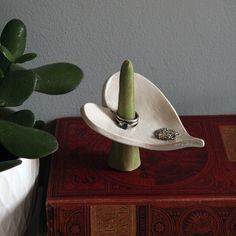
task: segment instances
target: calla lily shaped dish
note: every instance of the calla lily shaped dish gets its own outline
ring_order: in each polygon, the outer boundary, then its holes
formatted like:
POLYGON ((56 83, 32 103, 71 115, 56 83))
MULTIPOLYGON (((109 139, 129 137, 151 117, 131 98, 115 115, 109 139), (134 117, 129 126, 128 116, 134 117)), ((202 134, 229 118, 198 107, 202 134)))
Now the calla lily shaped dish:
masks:
POLYGON ((119 80, 120 72, 117 72, 110 77, 106 82, 103 89, 103 106, 99 106, 93 103, 86 103, 81 109, 81 113, 82 117, 89 127, 95 131, 110 139, 118 142, 124 144, 141 147, 146 149, 164 151, 175 150, 190 147, 204 147, 204 140, 191 136, 184 127, 177 113, 171 104, 157 86, 141 75, 134 72, 135 96, 136 111, 139 116, 138 124, 134 127, 127 129, 123 129, 117 125, 116 118, 116 112, 118 108, 119 84, 119 80), (173 132, 177 135, 172 139, 166 140, 161 139, 155 135, 158 130, 166 130, 165 129, 173 132))

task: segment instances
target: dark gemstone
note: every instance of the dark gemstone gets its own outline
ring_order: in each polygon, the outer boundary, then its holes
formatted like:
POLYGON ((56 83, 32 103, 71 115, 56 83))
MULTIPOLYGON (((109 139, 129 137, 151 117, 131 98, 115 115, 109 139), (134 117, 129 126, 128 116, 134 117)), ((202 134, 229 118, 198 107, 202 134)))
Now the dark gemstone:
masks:
POLYGON ((128 127, 128 123, 127 125, 126 123, 122 125, 123 130, 124 129, 127 129, 128 127))

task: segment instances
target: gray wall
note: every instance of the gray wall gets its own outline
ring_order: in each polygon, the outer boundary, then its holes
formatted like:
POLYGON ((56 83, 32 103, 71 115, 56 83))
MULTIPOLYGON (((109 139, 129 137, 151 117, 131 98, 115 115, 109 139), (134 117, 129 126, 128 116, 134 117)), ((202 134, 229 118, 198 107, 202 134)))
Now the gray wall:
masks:
POLYGON ((109 75, 119 70, 122 61, 127 58, 132 60, 136 71, 147 77, 161 89, 176 109, 179 114, 209 114, 236 113, 236 0, 66 0, 52 0, 48 1, 38 0, 1 0, 0 29, 9 20, 16 17, 22 19, 28 27, 28 52, 34 51, 38 53, 38 58, 26 66, 35 67, 47 63, 65 61, 75 63, 83 69, 85 77, 79 88, 69 94, 61 96, 48 96, 35 93, 25 104, 25 108, 33 109, 38 117, 46 120, 50 120, 58 117, 79 115, 79 109, 82 104, 91 101, 100 103, 102 84, 109 75))

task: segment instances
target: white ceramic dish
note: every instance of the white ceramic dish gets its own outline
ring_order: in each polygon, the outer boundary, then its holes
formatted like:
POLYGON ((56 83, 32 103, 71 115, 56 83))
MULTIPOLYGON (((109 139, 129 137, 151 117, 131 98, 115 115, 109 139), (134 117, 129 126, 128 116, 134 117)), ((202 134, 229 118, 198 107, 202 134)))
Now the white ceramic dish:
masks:
POLYGON ((178 115, 173 107, 161 91, 152 83, 147 79, 141 75, 136 73, 135 72, 134 77, 136 104, 136 111, 139 115, 139 122, 136 127, 126 130, 118 127, 115 121, 115 113, 118 107, 119 81, 119 71, 110 77, 106 82, 104 86, 102 100, 104 106, 99 106, 93 103, 86 103, 81 109, 81 114, 86 123, 95 131, 117 142, 130 145, 142 147, 146 149, 165 151, 191 147, 204 147, 204 140, 190 136, 185 129, 178 115), (154 132, 162 128, 166 128, 174 130, 179 133, 174 140, 159 140, 154 136, 154 132))

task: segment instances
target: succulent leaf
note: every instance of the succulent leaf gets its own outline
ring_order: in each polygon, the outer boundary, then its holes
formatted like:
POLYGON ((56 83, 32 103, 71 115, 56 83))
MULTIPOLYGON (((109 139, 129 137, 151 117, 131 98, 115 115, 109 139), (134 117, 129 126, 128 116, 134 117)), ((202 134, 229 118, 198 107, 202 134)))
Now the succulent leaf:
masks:
POLYGON ((25 25, 21 20, 17 19, 12 19, 14 20, 9 21, 4 28, 1 35, 1 44, 9 50, 12 54, 14 58, 17 58, 21 56, 24 52, 26 44, 26 29, 25 25))
POLYGON ((23 162, 22 161, 18 159, 14 160, 0 162, 0 172, 4 171, 19 165, 23 162))
MULTIPOLYGON (((72 91, 80 82, 83 76, 82 70, 73 64, 67 63, 58 63, 47 65, 31 70, 27 70, 14 63, 23 63, 34 59, 37 55, 34 53, 24 53, 26 45, 26 40, 27 32, 24 23, 18 19, 13 19, 7 23, 2 32, 0 38, 0 105, 1 111, 6 107, 17 106, 21 105, 32 93, 35 90, 42 93, 51 94, 63 94, 72 91)), ((34 114, 28 110, 20 110, 22 111, 4 113, 0 118, 0 172, 20 164, 21 160, 17 160, 18 156, 26 158, 38 158, 46 156, 56 151, 58 147, 57 139, 52 135, 46 132, 39 130, 46 126, 44 122, 40 120, 35 121, 34 114)))
POLYGON ((42 128, 43 130, 45 126, 45 122, 41 120, 37 120, 36 122, 35 120, 35 123, 33 127, 33 128, 42 130, 42 128))
POLYGON ((43 157, 48 155, 54 152, 58 149, 58 144, 56 138, 52 135, 46 132, 28 127, 23 126, 4 120, 0 120, 0 142, 8 151, 17 156, 31 159, 43 157))
POLYGON ((1 68, 0 69, 0 79, 4 77, 4 74, 1 68))
POLYGON ((0 46, 0 50, 5 57, 6 57, 9 62, 14 62, 14 60, 15 60, 13 55, 12 54, 7 48, 2 45, 0 46))
POLYGON ((4 119, 11 122, 28 127, 33 127, 35 122, 35 118, 33 112, 29 110, 22 110, 12 113, 6 117, 4 119))
POLYGON ((5 74, 6 73, 8 69, 11 64, 11 63, 3 53, 0 49, 0 68, 4 76, 5 74))
POLYGON ((29 53, 25 54, 19 57, 15 60, 15 63, 23 63, 34 59, 38 56, 37 55, 36 53, 29 53))
POLYGON ((35 74, 30 70, 24 70, 20 71, 14 71, 7 73, 6 77, 0 80, 0 106, 17 106, 22 104, 32 93, 34 91, 36 80, 35 74))
POLYGON ((59 94, 63 94, 71 91, 77 87, 83 77, 83 73, 81 69, 78 67, 72 64, 68 63, 54 63, 56 64, 52 64, 46 65, 32 70, 37 74, 37 81, 36 88, 35 90, 42 93, 50 94, 54 95, 59 94))
POLYGON ((19 70, 27 70, 21 66, 17 64, 11 64, 9 68, 9 72, 19 70))

